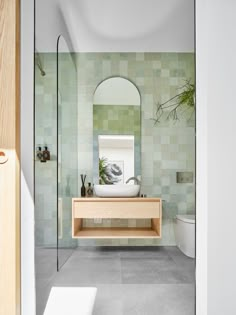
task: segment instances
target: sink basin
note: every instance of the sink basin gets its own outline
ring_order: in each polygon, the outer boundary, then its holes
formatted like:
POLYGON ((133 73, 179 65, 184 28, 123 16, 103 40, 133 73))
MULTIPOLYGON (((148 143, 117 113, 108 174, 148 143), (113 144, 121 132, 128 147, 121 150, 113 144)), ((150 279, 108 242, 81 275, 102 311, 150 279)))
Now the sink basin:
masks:
POLYGON ((95 193, 97 197, 137 197, 139 194, 140 189, 140 185, 130 185, 123 184, 119 185, 94 185, 94 187, 95 193))

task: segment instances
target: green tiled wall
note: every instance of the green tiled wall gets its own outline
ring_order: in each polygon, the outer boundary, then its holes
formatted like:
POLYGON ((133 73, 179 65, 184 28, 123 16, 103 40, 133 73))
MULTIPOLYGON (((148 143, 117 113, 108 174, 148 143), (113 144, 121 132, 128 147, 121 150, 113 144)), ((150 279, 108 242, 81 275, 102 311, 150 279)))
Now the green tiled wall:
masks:
POLYGON ((62 211, 61 224, 59 223, 62 228, 62 233, 60 238, 59 236, 58 246, 63 248, 77 245, 76 240, 71 238, 72 232, 71 233, 72 225, 71 198, 77 196, 78 188, 77 158, 78 154, 77 141, 77 118, 78 114, 77 103, 77 74, 75 65, 72 58, 73 56, 68 53, 59 53, 58 59, 59 67, 58 65, 59 78, 58 82, 59 98, 59 105, 58 130, 59 142, 60 144, 58 150, 59 157, 58 161, 59 165, 60 173, 58 188, 59 197, 62 203, 62 211))
MULTIPOLYGON (((36 219, 35 226, 35 242, 37 246, 56 246, 57 242, 57 165, 56 157, 57 153, 57 108, 56 97, 57 93, 56 86, 56 53, 39 53, 46 75, 42 76, 36 66, 35 71, 35 142, 36 146, 43 145, 47 145, 51 155, 51 160, 45 163, 38 161, 35 164, 35 215, 36 219)), ((77 145, 77 86, 76 82, 77 76, 70 54, 62 52, 59 56, 59 118, 58 123, 60 148, 59 161, 60 170, 59 173, 59 197, 62 202, 62 234, 59 243, 59 247, 67 247, 72 245, 77 242, 71 239, 71 198, 77 196, 78 186, 77 159, 78 152, 77 145)))
POLYGON ((140 106, 116 105, 93 105, 93 126, 94 130, 101 130, 107 132, 112 132, 113 134, 117 133, 135 135, 140 137, 140 106))
MULTIPOLYGON (((176 171, 195 171, 195 117, 188 111, 179 114, 180 120, 176 122, 167 121, 163 118, 160 124, 154 125, 153 119, 156 109, 156 104, 167 100, 178 92, 178 88, 184 84, 187 79, 194 81, 194 54, 190 53, 80 53, 76 55, 78 70, 78 109, 79 116, 78 141, 80 155, 78 164, 79 172, 88 174, 90 182, 93 177, 93 153, 97 151, 93 146, 93 94, 98 84, 108 77, 119 76, 129 79, 138 87, 141 95, 141 157, 142 193, 163 198, 163 240, 99 240, 79 241, 79 244, 84 245, 88 244, 93 245, 156 245, 160 244, 175 245, 174 228, 174 218, 177 213, 195 213, 195 183, 176 184, 176 171)), ((114 223, 103 220, 102 224, 89 223, 93 226, 106 226, 114 223)), ((141 224, 134 219, 134 224, 141 224)))
MULTIPOLYGON (((97 240, 79 241, 79 245, 175 245, 173 217, 178 213, 195 213, 195 183, 176 184, 176 171, 195 171, 195 117, 189 111, 180 113, 180 120, 176 122, 163 120, 155 126, 152 119, 156 110, 156 104, 167 100, 176 94, 179 87, 183 85, 186 79, 194 79, 194 54, 190 53, 75 53, 75 58, 77 65, 77 107, 78 113, 76 130, 67 131, 68 136, 72 134, 77 139, 78 151, 78 174, 86 173, 88 182, 93 180, 93 153, 94 149, 93 138, 93 94, 98 84, 106 78, 114 76, 121 76, 131 80, 139 89, 141 96, 141 155, 142 193, 163 198, 163 240, 125 240, 97 240)), ((55 96, 52 90, 54 88, 53 75, 55 75, 55 64, 50 54, 43 54, 45 65, 45 70, 52 79, 39 77, 36 81, 37 105, 38 117, 46 117, 39 127, 37 137, 37 143, 41 143, 43 139, 41 135, 46 129, 49 134, 49 141, 53 142, 55 135, 52 106, 47 106, 54 103, 55 96)), ((46 211, 43 222, 47 227, 44 237, 44 241, 53 234, 52 227, 48 222, 55 222, 53 215, 43 208, 50 207, 46 201, 35 211, 46 211)), ((41 187, 38 193, 38 197, 49 186, 41 181, 41 187)), ((65 71, 64 77, 70 79, 70 73, 65 71)), ((115 223, 103 221, 102 226, 115 223)), ((53 171, 46 176, 53 177, 53 171)), ((141 224, 135 221, 131 224, 141 224)), ((94 221, 89 223, 94 226, 94 221)), ((78 195, 80 190, 80 181, 78 195)))
POLYGON ((36 246, 56 246, 57 238, 57 230, 56 211, 57 199, 56 195, 57 191, 57 185, 56 178, 57 170, 56 157, 57 151, 56 144, 57 142, 56 131, 56 53, 48 53, 46 54, 39 54, 46 73, 45 77, 41 75, 38 68, 35 66, 35 145, 38 146, 47 145, 51 155, 51 161, 44 163, 37 161, 35 163, 35 242, 36 246))

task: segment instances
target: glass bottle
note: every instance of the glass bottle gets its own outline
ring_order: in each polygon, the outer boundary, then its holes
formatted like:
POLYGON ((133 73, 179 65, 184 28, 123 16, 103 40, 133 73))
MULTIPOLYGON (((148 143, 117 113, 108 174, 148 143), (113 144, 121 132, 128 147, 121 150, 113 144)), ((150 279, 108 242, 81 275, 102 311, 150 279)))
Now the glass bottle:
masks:
POLYGON ((87 197, 92 197, 93 195, 93 187, 92 189, 91 184, 89 181, 88 186, 86 192, 87 197))
POLYGON ((37 151, 36 154, 37 159, 41 161, 43 157, 43 153, 40 146, 39 146, 37 151))
POLYGON ((44 160, 47 160, 45 161, 50 160, 50 151, 49 153, 48 148, 46 145, 45 148, 43 152, 43 156, 44 160))

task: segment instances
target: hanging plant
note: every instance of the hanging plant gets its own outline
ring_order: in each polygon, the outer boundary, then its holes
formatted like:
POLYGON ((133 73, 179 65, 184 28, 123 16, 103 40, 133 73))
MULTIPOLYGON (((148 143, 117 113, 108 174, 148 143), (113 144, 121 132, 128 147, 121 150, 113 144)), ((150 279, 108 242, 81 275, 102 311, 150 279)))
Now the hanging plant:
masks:
POLYGON ((173 97, 163 103, 159 103, 156 105, 157 107, 154 120, 155 124, 159 123, 162 116, 166 110, 166 108, 170 110, 166 118, 168 120, 170 119, 175 120, 179 120, 178 111, 181 107, 187 107, 187 109, 191 109, 192 107, 192 113, 194 112, 195 108, 195 85, 190 82, 190 80, 187 80, 185 84, 177 89, 182 91, 180 92, 173 97))

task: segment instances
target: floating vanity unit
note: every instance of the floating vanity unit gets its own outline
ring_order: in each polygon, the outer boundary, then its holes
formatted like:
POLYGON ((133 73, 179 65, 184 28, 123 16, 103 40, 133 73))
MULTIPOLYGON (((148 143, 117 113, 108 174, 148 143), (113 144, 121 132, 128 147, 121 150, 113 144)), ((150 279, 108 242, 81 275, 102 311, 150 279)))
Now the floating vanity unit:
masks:
POLYGON ((161 238, 162 214, 162 203, 160 198, 138 198, 72 198, 72 237, 75 238, 161 238), (102 227, 83 227, 83 219, 99 219, 97 218, 112 219, 150 219, 150 227, 112 227, 108 228, 102 227))

